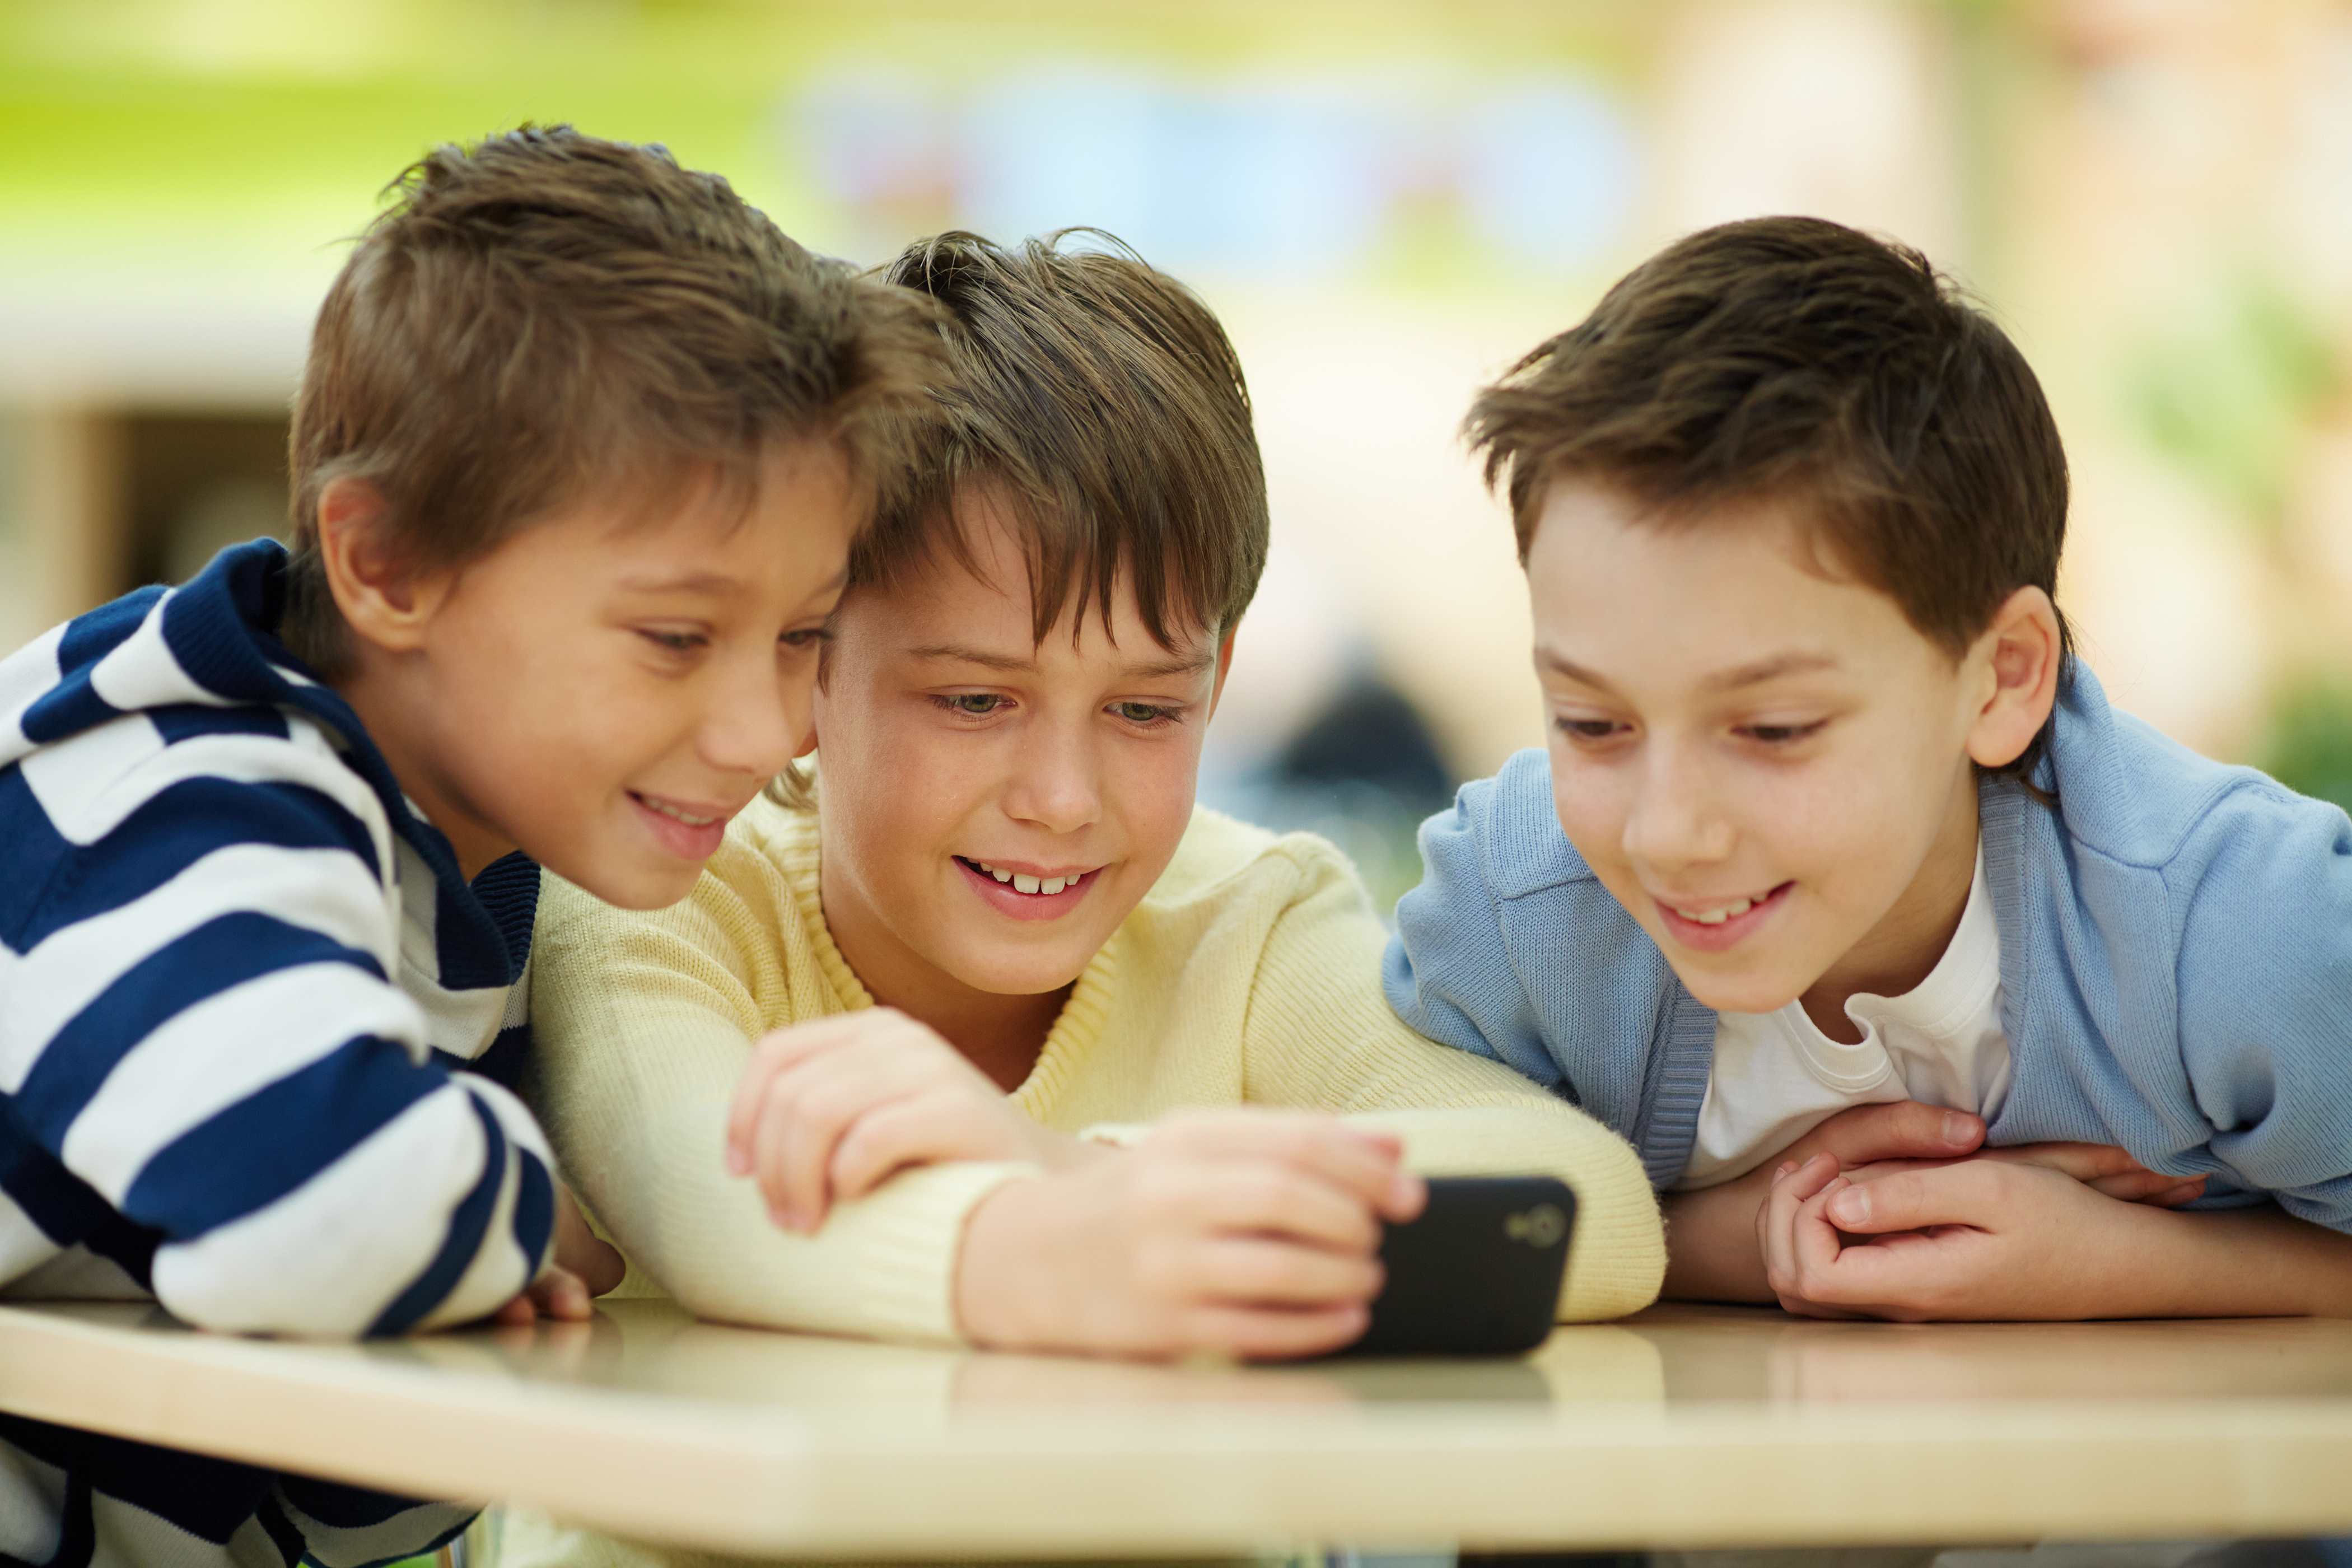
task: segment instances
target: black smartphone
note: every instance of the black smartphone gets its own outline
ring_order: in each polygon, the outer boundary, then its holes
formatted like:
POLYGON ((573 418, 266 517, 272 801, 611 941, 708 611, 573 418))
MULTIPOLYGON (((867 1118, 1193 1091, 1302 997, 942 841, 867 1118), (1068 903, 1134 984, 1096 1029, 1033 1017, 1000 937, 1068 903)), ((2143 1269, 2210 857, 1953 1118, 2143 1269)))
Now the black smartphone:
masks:
POLYGON ((1523 1352, 1541 1343, 1552 1331, 1576 1211, 1574 1193, 1555 1177, 1436 1177, 1429 1180, 1427 1208, 1412 1222, 1388 1226, 1380 1254, 1387 1276, 1365 1333, 1340 1353, 1351 1355, 1498 1355, 1523 1352))

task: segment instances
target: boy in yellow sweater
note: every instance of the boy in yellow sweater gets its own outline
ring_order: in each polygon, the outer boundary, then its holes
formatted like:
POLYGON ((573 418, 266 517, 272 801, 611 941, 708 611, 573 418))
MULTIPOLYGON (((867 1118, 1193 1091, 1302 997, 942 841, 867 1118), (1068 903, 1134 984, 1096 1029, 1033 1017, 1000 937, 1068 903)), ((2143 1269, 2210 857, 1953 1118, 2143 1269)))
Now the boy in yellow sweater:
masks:
POLYGON ((1351 868, 1320 839, 1274 837, 1193 805, 1200 748, 1266 552, 1265 488, 1238 361, 1201 301, 1129 254, 946 236, 911 247, 888 275, 944 306, 958 378, 919 484, 861 544, 825 655, 812 742, 823 743, 823 805, 768 803, 742 815, 686 904, 633 914, 551 885, 542 911, 536 1005, 542 1112, 570 1180, 639 1271, 697 1313, 747 1323, 1121 1354, 1311 1355, 1354 1338, 1379 1288, 1380 1225, 1418 1211, 1422 1173, 1554 1172, 1581 1200, 1560 1315, 1609 1318, 1652 1300, 1664 1268, 1657 1209, 1628 1145, 1499 1065, 1434 1046, 1397 1021, 1379 989, 1383 932, 1351 868))

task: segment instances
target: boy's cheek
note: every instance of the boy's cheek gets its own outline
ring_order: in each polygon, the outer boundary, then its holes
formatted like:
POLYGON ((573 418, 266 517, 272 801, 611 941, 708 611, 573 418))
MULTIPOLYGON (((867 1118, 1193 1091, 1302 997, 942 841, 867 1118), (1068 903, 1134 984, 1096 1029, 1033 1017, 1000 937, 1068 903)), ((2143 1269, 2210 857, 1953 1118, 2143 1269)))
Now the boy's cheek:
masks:
POLYGON ((1574 755, 1556 741, 1550 749, 1555 814, 1566 837, 1586 862, 1600 873, 1614 857, 1614 846, 1622 839, 1623 815, 1602 781, 1586 776, 1574 755))

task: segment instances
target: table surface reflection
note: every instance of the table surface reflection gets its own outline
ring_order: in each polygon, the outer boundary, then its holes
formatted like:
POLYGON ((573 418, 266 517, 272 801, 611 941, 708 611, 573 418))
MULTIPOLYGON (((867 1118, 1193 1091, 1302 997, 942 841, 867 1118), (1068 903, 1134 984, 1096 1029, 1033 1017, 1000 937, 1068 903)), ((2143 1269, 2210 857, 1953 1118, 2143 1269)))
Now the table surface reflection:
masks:
POLYGON ((1458 1541, 1491 1548, 2127 1539, 2352 1532, 2352 1322, 2324 1320, 1913 1326, 1805 1321, 1764 1310, 1664 1306, 1613 1325, 1564 1328, 1525 1361, 1338 1361, 1282 1367, 1158 1366, 880 1344, 698 1323, 666 1302, 605 1301, 593 1322, 464 1331, 356 1346, 259 1342, 191 1332, 143 1305, 83 1303, 0 1306, 0 1408, 144 1439, 415 1494, 520 1499, 626 1534, 737 1552, 781 1554, 1192 1554, 1312 1539, 1391 1546, 1458 1541))

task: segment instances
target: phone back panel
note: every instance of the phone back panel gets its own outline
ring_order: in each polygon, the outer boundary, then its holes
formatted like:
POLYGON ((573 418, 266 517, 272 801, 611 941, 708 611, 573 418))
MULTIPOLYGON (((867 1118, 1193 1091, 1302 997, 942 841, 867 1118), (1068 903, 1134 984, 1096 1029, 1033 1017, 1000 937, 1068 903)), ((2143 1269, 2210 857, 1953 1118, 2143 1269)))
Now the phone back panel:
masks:
POLYGON ((1381 1251, 1387 1281, 1372 1307, 1370 1326, 1346 1353, 1486 1355, 1518 1353, 1543 1342, 1552 1330, 1576 1209, 1574 1194, 1564 1184, 1551 1177, 1432 1178, 1427 1209, 1414 1222, 1388 1227, 1381 1251))

